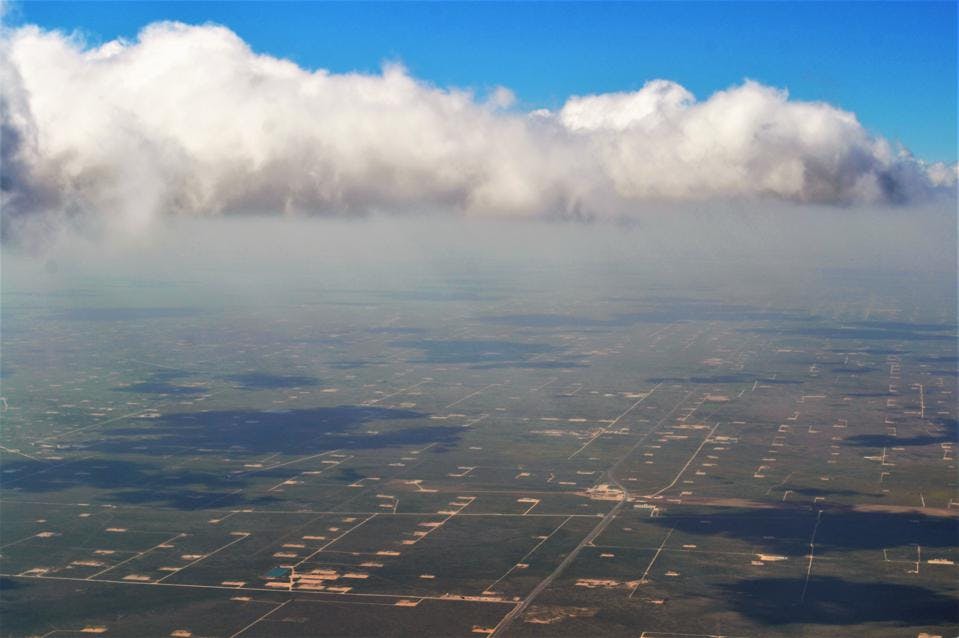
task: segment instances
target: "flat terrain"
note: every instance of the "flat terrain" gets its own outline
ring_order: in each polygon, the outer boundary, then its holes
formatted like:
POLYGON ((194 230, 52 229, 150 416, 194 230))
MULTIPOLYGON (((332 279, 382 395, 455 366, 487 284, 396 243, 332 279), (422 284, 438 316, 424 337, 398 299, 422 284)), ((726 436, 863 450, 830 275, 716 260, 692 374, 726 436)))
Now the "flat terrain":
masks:
POLYGON ((207 294, 189 282, 102 281, 41 292, 4 289, 0 536, 2 636, 310 636, 538 636, 664 638, 707 636, 955 636, 959 630, 959 526, 955 285, 935 277, 818 270, 807 290, 748 292, 731 284, 672 284, 639 270, 597 276, 557 272, 485 273, 453 280, 430 276, 381 286, 306 287, 241 296, 207 294))

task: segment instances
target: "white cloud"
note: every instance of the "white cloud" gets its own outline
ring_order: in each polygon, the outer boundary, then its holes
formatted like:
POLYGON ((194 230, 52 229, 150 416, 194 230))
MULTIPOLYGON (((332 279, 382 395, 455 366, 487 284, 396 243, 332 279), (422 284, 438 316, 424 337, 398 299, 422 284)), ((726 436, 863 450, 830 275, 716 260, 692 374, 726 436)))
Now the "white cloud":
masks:
POLYGON ((613 93, 570 98, 563 107, 559 115, 564 126, 573 131, 591 131, 606 130, 611 131, 642 130, 652 134, 677 118, 695 102, 694 95, 678 84, 665 80, 651 80, 639 91, 628 93, 613 93))
POLYGON ((651 203, 764 198, 813 203, 910 202, 955 190, 955 166, 926 165, 867 132, 852 114, 823 103, 791 101, 785 92, 749 81, 700 101, 682 86, 666 80, 651 80, 640 91, 570 98, 558 112, 539 110, 527 114, 509 110, 516 98, 501 86, 481 100, 468 91, 439 88, 413 78, 401 65, 387 65, 379 75, 304 70, 291 62, 255 53, 236 35, 224 27, 158 23, 145 28, 135 42, 115 41, 90 49, 78 38, 30 27, 3 31, 1 52, 4 233, 10 235, 24 218, 51 224, 65 216, 134 228, 166 214, 212 215, 239 212, 347 215, 428 210, 470 215, 621 216, 651 203))

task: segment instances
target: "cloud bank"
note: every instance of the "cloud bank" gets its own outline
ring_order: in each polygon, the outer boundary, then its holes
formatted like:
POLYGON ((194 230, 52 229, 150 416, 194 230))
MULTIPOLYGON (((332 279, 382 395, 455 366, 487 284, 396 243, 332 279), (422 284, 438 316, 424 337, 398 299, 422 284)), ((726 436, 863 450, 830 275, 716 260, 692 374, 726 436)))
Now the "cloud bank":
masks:
POLYGON ((308 70, 288 61, 254 53, 236 34, 221 26, 156 23, 145 28, 134 42, 116 41, 90 48, 79 38, 30 26, 2 31, 0 54, 3 234, 9 239, 25 224, 58 226, 65 218, 137 229, 159 216, 270 213, 351 216, 379 213, 434 211, 473 216, 620 217, 648 207, 717 200, 768 200, 832 205, 916 203, 955 193, 956 166, 925 163, 865 130, 853 114, 824 103, 792 101, 785 91, 748 81, 700 101, 682 86, 668 80, 652 80, 636 92, 571 97, 558 111, 517 112, 511 92, 501 87, 482 97, 465 90, 440 88, 414 78, 400 65, 387 65, 379 75, 308 70))

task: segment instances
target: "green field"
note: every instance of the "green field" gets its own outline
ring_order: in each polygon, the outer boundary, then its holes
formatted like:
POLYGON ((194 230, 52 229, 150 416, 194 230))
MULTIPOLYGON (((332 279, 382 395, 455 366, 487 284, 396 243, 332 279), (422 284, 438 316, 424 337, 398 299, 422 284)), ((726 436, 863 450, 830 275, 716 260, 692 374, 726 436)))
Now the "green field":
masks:
POLYGON ((533 272, 518 287, 495 277, 396 285, 387 290, 316 289, 265 307, 171 283, 160 295, 119 281, 83 294, 27 294, 4 290, 0 526, 2 636, 78 635, 101 630, 110 636, 623 636, 649 638, 704 636, 948 636, 959 632, 959 499, 957 495, 955 299, 919 304, 937 291, 933 281, 828 279, 816 290, 757 301, 737 288, 662 288, 646 272, 624 273, 598 287, 560 273, 533 272))

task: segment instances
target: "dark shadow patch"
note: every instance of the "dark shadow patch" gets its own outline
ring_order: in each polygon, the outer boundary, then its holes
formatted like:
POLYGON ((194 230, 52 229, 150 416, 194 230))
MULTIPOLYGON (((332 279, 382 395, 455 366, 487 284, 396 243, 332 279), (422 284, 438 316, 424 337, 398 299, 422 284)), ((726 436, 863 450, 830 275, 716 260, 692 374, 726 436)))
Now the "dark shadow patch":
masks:
POLYGON ((28 586, 26 583, 14 580, 8 577, 4 577, 0 576, 0 591, 5 591, 17 589, 22 589, 28 586))
POLYGON ((867 549, 879 551, 889 548, 920 545, 924 547, 954 547, 959 537, 959 519, 951 517, 933 517, 915 513, 849 512, 840 511, 824 514, 817 534, 816 551, 826 553, 847 550, 867 549))
MULTIPOLYGON (((816 555, 853 550, 879 550, 918 545, 931 548, 954 547, 959 536, 959 518, 927 516, 919 513, 867 512, 856 512, 838 505, 834 505, 823 511, 816 537, 816 555)), ((771 510, 738 510, 713 514, 670 516, 666 515, 650 520, 656 524, 694 535, 719 536, 744 540, 776 553, 788 555, 802 555, 808 551, 808 543, 818 514, 807 505, 790 505, 771 510)))
POLYGON ((77 488, 91 488, 106 491, 102 498, 111 501, 130 504, 148 504, 179 509, 193 509, 230 506, 247 506, 267 503, 276 499, 260 497, 250 500, 235 491, 246 484, 216 473, 187 470, 174 472, 151 464, 116 460, 82 459, 57 465, 36 461, 17 461, 4 464, 3 489, 27 492, 57 492, 77 488))
POLYGON ((831 577, 812 576, 806 583, 805 578, 762 578, 743 580, 721 586, 724 593, 723 599, 736 611, 744 616, 768 625, 802 624, 825 625, 851 625, 882 622, 904 626, 953 624, 959 621, 959 605, 954 598, 924 587, 880 582, 860 582, 831 577))
POLYGON ((888 447, 909 447, 929 445, 936 445, 947 442, 956 442, 956 436, 938 435, 934 436, 930 435, 921 435, 909 437, 898 437, 887 435, 873 434, 851 436, 844 439, 844 444, 852 446, 877 448, 888 447))
POLYGON ((90 445, 90 449, 108 453, 131 453, 157 455, 180 453, 186 448, 196 453, 216 453, 257 454, 272 452, 294 455, 307 454, 342 448, 378 448, 408 444, 433 443, 447 444, 456 440, 463 430, 459 427, 431 426, 398 427, 392 422, 427 418, 426 413, 370 406, 344 406, 272 411, 243 410, 173 413, 153 419, 141 419, 142 427, 122 427, 105 430, 102 439, 90 445))
POLYGON ((194 510, 216 508, 228 508, 258 506, 268 505, 279 500, 272 496, 261 496, 249 499, 234 491, 202 491, 190 489, 142 489, 120 491, 111 495, 114 500, 127 504, 143 505, 156 504, 171 508, 182 510, 194 510))
POLYGON ((959 443, 959 421, 953 418, 940 417, 932 421, 940 428, 941 432, 907 437, 900 437, 882 434, 865 434, 849 436, 844 439, 844 445, 879 448, 886 447, 905 447, 931 445, 938 445, 942 443, 959 443))
POLYGON ((332 368, 342 370, 360 369, 380 362, 357 360, 346 360, 342 361, 338 361, 327 363, 332 368))
POLYGON ((329 478, 334 481, 349 484, 354 483, 367 477, 366 475, 353 468, 344 468, 338 470, 334 475, 329 478))
POLYGON ((943 332, 954 332, 957 328, 956 324, 942 323, 920 323, 887 321, 847 321, 845 325, 885 330, 900 331, 943 332))
POLYGON ((153 371, 147 380, 129 385, 114 388, 115 391, 148 394, 189 396, 203 394, 209 391, 208 387, 196 385, 180 385, 171 382, 194 375, 186 371, 175 369, 153 371))

